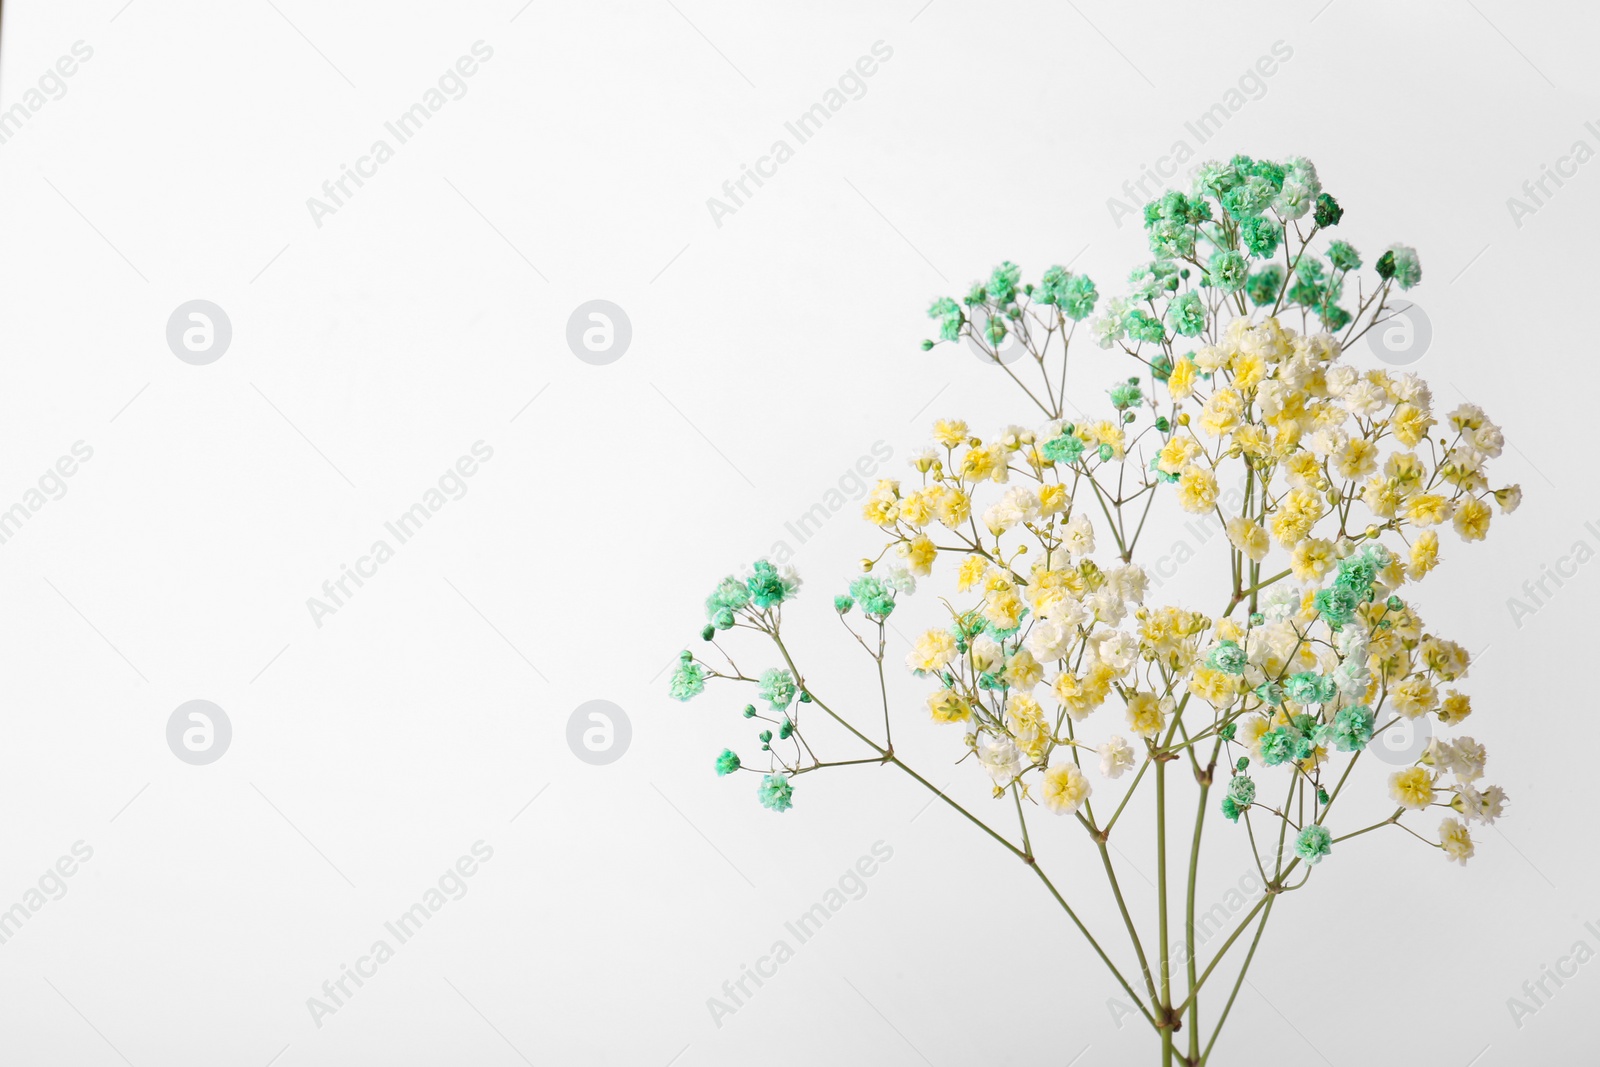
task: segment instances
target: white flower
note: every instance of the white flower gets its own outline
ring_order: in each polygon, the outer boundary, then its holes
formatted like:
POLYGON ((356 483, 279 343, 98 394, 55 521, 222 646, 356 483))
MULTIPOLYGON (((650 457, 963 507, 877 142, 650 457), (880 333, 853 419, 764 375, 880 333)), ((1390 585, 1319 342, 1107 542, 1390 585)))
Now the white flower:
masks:
POLYGON ((909 569, 903 566, 895 565, 888 570, 886 576, 887 581, 898 593, 909 596, 915 592, 917 584, 916 578, 909 569))
POLYGON ((1100 630, 1091 637, 1090 646, 1093 656, 1100 662, 1120 672, 1124 672, 1133 666, 1138 653, 1138 641, 1134 635, 1121 630, 1100 630))
POLYGON ((1063 659, 1076 639, 1076 627, 1054 617, 1047 617, 1036 620, 1025 641, 1026 648, 1041 664, 1063 659))
POLYGON ((1460 784, 1457 789, 1463 811, 1464 818, 1469 822, 1480 822, 1491 824, 1502 815, 1507 798, 1501 787, 1491 785, 1484 788, 1481 792, 1469 784, 1460 784))
POLYGON ((1094 594, 1090 601, 1090 606, 1096 620, 1110 626, 1114 626, 1121 622, 1127 613, 1123 600, 1108 588, 1103 588, 1094 594))
POLYGON ((975 670, 981 673, 998 670, 1004 663, 1004 654, 1001 645, 985 632, 970 643, 970 656, 975 670))
POLYGON ((1412 404, 1425 412, 1430 410, 1432 401, 1431 390, 1426 381, 1414 373, 1409 372, 1396 378, 1394 384, 1396 394, 1401 401, 1412 404))
POLYGON ((1331 397, 1338 398, 1359 380, 1359 373, 1355 368, 1347 366, 1337 366, 1327 371, 1325 377, 1326 388, 1331 397))
POLYGON ((1111 569, 1106 575, 1106 588, 1125 601, 1137 603, 1142 602, 1148 589, 1149 579, 1147 574, 1139 565, 1129 564, 1111 569))
POLYGON ((1468 782, 1476 780, 1482 777, 1487 758, 1486 749, 1470 737, 1463 737, 1455 742, 1454 748, 1455 756, 1453 770, 1460 781, 1468 782))
POLYGON ((1133 767, 1135 759, 1134 749, 1121 736, 1113 736, 1108 742, 1098 747, 1101 774, 1112 779, 1116 779, 1133 767))
POLYGON ((1008 786, 1021 769, 1021 753, 1009 737, 995 737, 985 731, 979 734, 977 742, 977 753, 979 761, 997 786, 1008 786))
POLYGON ((1390 403, 1387 392, 1378 384, 1368 380, 1362 379, 1349 388, 1339 399, 1346 410, 1358 416, 1370 417, 1380 414, 1389 407, 1390 403))
POLYGON ((1063 546, 1075 556, 1082 557, 1092 553, 1095 547, 1094 532, 1089 519, 1083 515, 1078 515, 1068 522, 1062 532, 1063 546))

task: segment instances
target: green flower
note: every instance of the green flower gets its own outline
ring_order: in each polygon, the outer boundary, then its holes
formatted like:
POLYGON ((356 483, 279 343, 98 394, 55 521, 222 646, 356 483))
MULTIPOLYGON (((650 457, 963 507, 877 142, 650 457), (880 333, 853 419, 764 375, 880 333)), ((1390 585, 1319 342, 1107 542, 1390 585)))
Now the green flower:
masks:
POLYGON ((1321 228, 1327 228, 1338 224, 1342 218, 1343 210, 1334 197, 1326 193, 1322 193, 1317 198, 1313 216, 1315 224, 1321 228))
POLYGON ((1240 236, 1246 248, 1254 258, 1261 259, 1271 258, 1277 250, 1282 234, 1282 226, 1271 219, 1258 216, 1245 219, 1240 222, 1240 236))
POLYGON ((1284 271, 1278 265, 1270 265, 1251 275, 1246 286, 1246 290, 1253 304, 1259 307, 1271 305, 1276 302, 1283 285, 1284 271))
POLYGON ((1180 295, 1169 305, 1167 317, 1175 332, 1183 336, 1194 337, 1203 332, 1206 324, 1205 307, 1198 293, 1190 291, 1180 295))
POLYGON ((1214 252, 1210 259, 1208 277, 1211 283, 1229 292, 1237 291, 1245 286, 1249 275, 1248 262, 1242 254, 1235 250, 1228 249, 1214 252))
POLYGON ((1136 406, 1142 401, 1142 392, 1138 377, 1131 377, 1124 382, 1120 382, 1110 388, 1109 394, 1113 404, 1119 411, 1136 406))
POLYGON ((1360 601, 1357 593, 1351 588, 1341 585, 1336 585, 1330 588, 1318 590, 1314 597, 1315 608, 1324 621, 1334 630, 1340 630, 1353 619, 1360 601))
POLYGON ((716 771, 719 776, 725 776, 740 769, 741 763, 739 756, 730 749, 724 749, 718 757, 716 763, 716 771))
POLYGON ((683 651, 669 681, 669 695, 674 699, 686 702, 705 690, 705 671, 701 664, 694 660, 691 653, 683 651))
POLYGON ((1074 434, 1066 433, 1045 443, 1041 450, 1044 457, 1054 462, 1070 464, 1077 461, 1081 456, 1085 448, 1085 443, 1074 434))
POLYGON ((1338 690, 1332 677, 1322 676, 1314 672, 1306 671, 1291 675, 1284 686, 1284 691, 1290 699, 1300 704, 1317 704, 1329 702, 1338 690))
POLYGON ((1339 751, 1360 751, 1372 740, 1375 715, 1366 705, 1349 705, 1339 710, 1328 731, 1339 751))
POLYGON ((1318 824, 1310 824, 1300 830, 1295 843, 1295 853, 1308 864, 1313 865, 1318 863, 1331 852, 1332 839, 1330 831, 1318 824))
POLYGON ((781 603, 795 594, 799 586, 798 580, 784 575, 768 561, 763 559, 753 564, 751 577, 746 580, 751 602, 759 609, 765 610, 781 603))
POLYGON ((732 613, 749 603, 750 593, 746 585, 731 575, 721 580, 706 600, 707 618, 715 622, 725 615, 729 621, 728 626, 719 626, 722 630, 732 626, 732 613))
POLYGON ((1264 682, 1254 690, 1255 695, 1265 703, 1274 707, 1281 705, 1285 696, 1283 687, 1275 682, 1264 682))
POLYGON ((1230 778, 1228 795, 1234 799, 1236 803, 1242 806, 1249 806, 1253 801, 1256 794, 1256 786, 1252 779, 1242 774, 1230 778))
POLYGON ((1093 281, 1086 275, 1072 273, 1063 267, 1053 266, 1045 272, 1035 298, 1040 303, 1058 306, 1065 316, 1075 321, 1080 321, 1092 313, 1098 294, 1093 281))
POLYGON ((1005 261, 993 270, 988 288, 989 293, 995 303, 1003 306, 1015 301, 1022 268, 1009 261, 1005 261))
POLYGON ((1286 762, 1293 758, 1300 739, 1298 732, 1291 727, 1279 726, 1262 735, 1259 742, 1264 764, 1271 766, 1276 766, 1286 762))
POLYGON ((758 798, 763 807, 778 812, 789 810, 792 806, 792 786, 788 777, 781 774, 764 776, 758 788, 758 798))
POLYGON ((1221 800, 1220 807, 1223 815, 1231 821, 1236 823, 1240 816, 1242 810, 1231 795, 1224 795, 1221 800))
POLYGON ((1155 343, 1161 343, 1165 338, 1165 330, 1161 322, 1141 309, 1129 310, 1123 319, 1123 325, 1130 337, 1137 341, 1155 343))
POLYGON ((1213 649, 1207 659, 1208 666, 1225 674, 1233 676, 1241 676, 1248 662, 1247 653, 1233 640, 1224 640, 1213 649))
POLYGON ((1409 289, 1421 280, 1422 272, 1418 255, 1414 248, 1401 244, 1395 244, 1385 251, 1376 263, 1376 269, 1379 276, 1386 280, 1393 278, 1402 290, 1409 289))
POLYGON ((849 613, 855 604, 852 596, 842 594, 835 596, 833 601, 836 612, 842 615, 849 613))
POLYGON ((894 610, 895 604, 894 587, 871 575, 864 575, 855 579, 850 585, 850 594, 869 618, 885 618, 894 610))
POLYGON ((1346 272, 1359 269, 1361 265, 1361 259, 1356 249, 1345 241, 1332 241, 1327 250, 1328 257, 1335 269, 1346 272))
POLYGON ((788 670, 779 668, 770 668, 761 673, 757 693, 759 697, 767 701, 772 710, 784 710, 793 702, 798 687, 793 676, 788 670))

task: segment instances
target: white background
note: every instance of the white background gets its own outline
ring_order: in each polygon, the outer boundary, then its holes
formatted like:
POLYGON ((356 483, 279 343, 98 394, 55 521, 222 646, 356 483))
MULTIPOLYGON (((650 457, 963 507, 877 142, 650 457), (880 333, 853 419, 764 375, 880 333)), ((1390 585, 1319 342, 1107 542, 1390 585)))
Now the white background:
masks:
MULTIPOLYGON (((1591 313, 1600 164, 1591 164, 1518 227, 1505 202, 1597 121, 1593 15, 1574 4, 1085 4, 608 2, 317 5, 295 0, 7 3, 0 100, 8 108, 80 40, 94 55, 1 149, 0 507, 10 507, 80 439, 94 455, 0 550, 5 710, 0 745, 0 908, 11 906, 79 839, 94 855, 0 950, 0 1061, 22 1064, 745 1064, 1120 1064, 1154 1059, 1146 1028, 1107 1007, 1117 988, 1030 875, 909 780, 870 768, 804 778, 785 816, 759 809, 748 776, 718 781, 710 763, 725 743, 750 748, 737 693, 669 702, 662 670, 700 626, 700 601, 718 577, 787 540, 809 582, 797 638, 814 685, 849 704, 866 679, 826 606, 876 539, 849 506, 803 546, 784 530, 881 439, 899 469, 936 415, 965 415, 977 430, 1029 419, 1025 400, 956 348, 919 353, 926 303, 1011 258, 1036 273, 1072 257, 1110 295, 1145 252, 1142 231, 1106 207, 1276 42, 1294 53, 1198 154, 1309 155, 1347 211, 1341 234, 1371 256, 1394 239, 1421 249, 1433 345, 1417 365, 1447 409, 1461 392, 1485 403, 1513 443, 1496 472, 1525 486, 1527 504, 1478 546, 1455 543, 1420 595, 1426 619, 1475 651, 1471 726, 1514 802, 1464 871, 1397 832, 1352 841, 1276 911, 1217 1062, 1570 1064, 1591 1046, 1600 964, 1589 964, 1518 1029, 1505 1002, 1600 923, 1592 793, 1581 766, 1594 747, 1592 566, 1517 627, 1506 601, 1593 530, 1591 313), (467 487, 320 629, 305 605, 479 439, 495 450, 467 487), (715 1026, 705 1004, 879 840, 894 857, 740 1012, 715 1026), (315 1025, 306 1004, 479 839, 494 858, 336 1014, 315 1025), (320 229, 305 205, 479 39, 494 57, 320 229), (705 205, 880 40, 894 55, 780 172, 718 227, 705 205), (632 747, 609 767, 582 764, 565 743, 568 714, 589 699, 614 700, 632 719, 632 747), (172 709, 200 697, 226 708, 235 736, 218 763, 187 766, 165 744, 172 709), (634 340, 619 362, 591 367, 566 347, 567 316, 595 297, 626 308, 634 340), (172 309, 200 297, 227 310, 234 340, 211 366, 180 363, 164 340, 172 309)), ((1046 845, 1064 890, 1124 958, 1094 854, 1075 830, 1046 845)), ((897 677, 907 757, 978 805, 985 792, 897 677)), ((1215 901, 1249 866, 1234 827, 1215 819, 1201 896, 1215 901)), ((1122 366, 1086 350, 1073 373, 1077 396, 1097 397, 1122 366)), ((1146 905, 1154 852, 1129 836, 1130 891, 1146 905)), ((1172 583, 1202 607, 1219 589, 1199 562, 1172 583)), ((1146 536, 1155 550, 1184 536, 1173 520, 1146 536)), ((937 609, 913 599, 904 631, 937 609)), ((1381 767, 1362 786, 1381 809, 1381 767)))

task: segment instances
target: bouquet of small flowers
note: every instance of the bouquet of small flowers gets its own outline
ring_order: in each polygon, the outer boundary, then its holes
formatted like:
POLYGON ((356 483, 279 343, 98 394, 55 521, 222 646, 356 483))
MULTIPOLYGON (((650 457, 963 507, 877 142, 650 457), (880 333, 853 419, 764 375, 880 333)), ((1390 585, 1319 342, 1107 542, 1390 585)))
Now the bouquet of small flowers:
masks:
POLYGON ((1241 157, 1200 167, 1190 192, 1170 191, 1144 208, 1152 259, 1131 273, 1128 294, 1103 302, 1092 279, 1056 265, 1029 285, 1008 261, 962 296, 935 300, 938 342, 976 345, 1031 401, 1043 422, 978 437, 963 420, 939 420, 907 479, 878 481, 863 509, 884 542, 830 607, 877 669, 874 691, 836 699, 802 670, 785 638, 784 611, 801 589, 797 574, 764 560, 716 585, 707 600, 702 652, 683 652, 670 681, 672 697, 691 700, 713 680, 754 687, 744 708, 758 752, 722 751, 717 773, 755 772, 759 802, 776 813, 791 809, 797 778, 827 768, 880 763, 907 773, 1027 865, 1085 937, 1159 1038, 1163 1065, 1207 1063, 1278 898, 1305 888, 1317 866, 1370 831, 1403 832, 1463 865, 1475 851, 1468 826, 1500 817, 1506 794, 1484 781, 1485 749, 1469 736, 1433 736, 1411 764, 1386 775, 1391 814, 1371 825, 1346 826, 1335 815, 1353 769, 1378 736, 1425 718, 1454 729, 1470 716, 1467 650, 1425 625, 1411 593, 1438 565, 1443 531, 1467 542, 1485 539, 1494 513, 1516 509, 1520 487, 1491 488, 1486 471, 1505 444, 1500 429, 1472 403, 1438 415, 1428 385, 1413 374, 1351 368, 1342 356, 1363 334, 1393 317, 1422 275, 1416 250, 1396 243, 1376 257, 1370 279, 1355 246, 1327 236, 1344 214, 1305 158, 1273 162, 1241 157), (1226 531, 1213 559, 1219 590, 1210 611, 1156 602, 1137 551, 1147 516, 1160 498, 1226 531), (1195 948, 1196 875, 1208 818, 1246 835, 1266 890, 1206 964, 1195 948), (1057 889, 1033 847, 1052 817, 1097 856, 1119 910, 1127 945, 1114 956, 1057 889), (893 729, 910 717, 950 730, 952 754, 988 778, 995 806, 957 804, 895 751, 893 729), (957 600, 939 599, 905 661, 920 693, 914 701, 890 697, 886 625, 934 568, 948 568, 957 600), (1140 831, 1153 835, 1158 867, 1154 935, 1130 910, 1107 842, 1140 831), (1066 382, 1071 344, 1086 340, 1129 361, 1089 416, 1067 417, 1066 382), (1194 796, 1185 896, 1169 888, 1168 818, 1194 796), (734 630, 758 637, 770 665, 747 674, 723 647, 734 630), (1203 1020, 1199 995, 1244 935, 1249 946, 1230 963, 1231 990, 1203 1020), (806 728, 820 716, 852 751, 818 753, 806 728), (1120 821, 1140 788, 1153 789, 1153 826, 1120 821), (1172 796, 1173 775, 1194 780, 1186 798, 1172 796), (1174 952, 1169 929, 1185 926, 1174 952))

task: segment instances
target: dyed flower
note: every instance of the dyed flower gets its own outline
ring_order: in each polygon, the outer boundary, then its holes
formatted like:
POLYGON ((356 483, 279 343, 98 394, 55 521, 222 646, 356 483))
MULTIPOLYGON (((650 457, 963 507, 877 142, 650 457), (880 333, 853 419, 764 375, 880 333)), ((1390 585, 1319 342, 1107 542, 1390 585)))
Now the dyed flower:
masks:
POLYGON ((758 799, 763 807, 776 812, 788 811, 792 806, 792 795, 793 789, 789 776, 781 774, 769 774, 764 776, 758 788, 758 799))
POLYGON ((1045 771, 1043 778, 1042 801, 1047 808, 1058 815, 1075 813, 1092 792, 1092 785, 1076 765, 1068 759, 1045 771))

